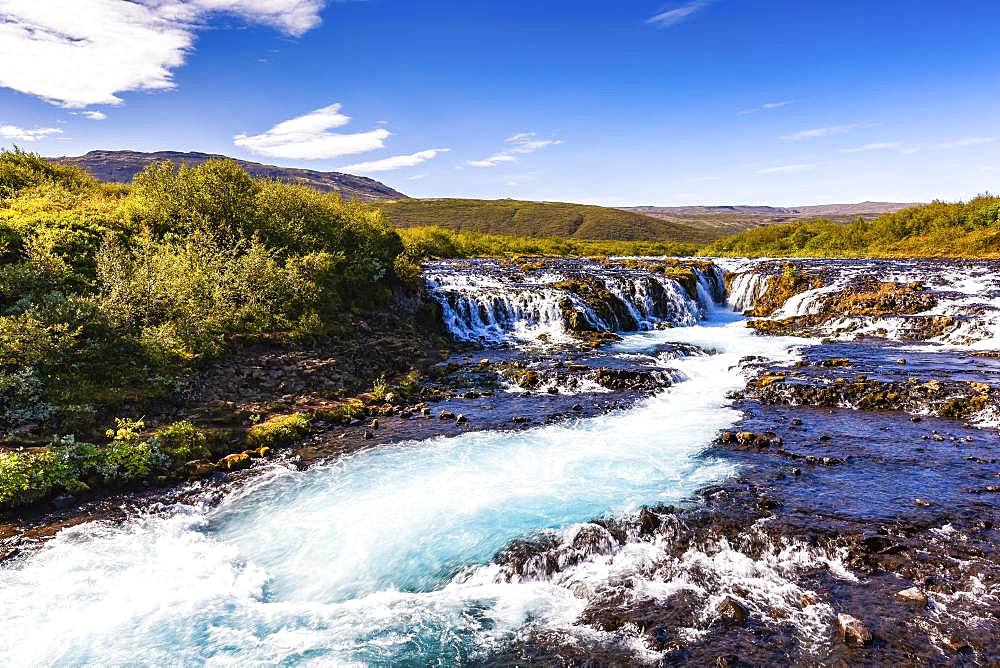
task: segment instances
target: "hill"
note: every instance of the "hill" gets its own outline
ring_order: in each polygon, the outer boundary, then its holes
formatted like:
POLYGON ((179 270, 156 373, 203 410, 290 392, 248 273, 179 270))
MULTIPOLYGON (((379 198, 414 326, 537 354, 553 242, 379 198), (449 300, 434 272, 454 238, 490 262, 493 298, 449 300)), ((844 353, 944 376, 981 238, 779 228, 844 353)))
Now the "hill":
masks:
POLYGON ((944 257, 987 258, 1000 257, 1000 197, 982 195, 966 202, 950 203, 937 201, 883 214, 868 220, 858 218, 848 224, 829 220, 794 221, 749 229, 716 241, 702 251, 708 255, 762 257, 944 257))
POLYGON ((395 227, 438 227, 458 231, 533 238, 560 238, 569 239, 704 243, 722 235, 708 227, 657 218, 631 211, 583 204, 510 200, 440 199, 404 199, 375 202, 395 227))
MULTIPOLYGON (((335 191, 344 197, 368 201, 383 199, 406 198, 403 194, 373 179, 337 172, 325 172, 306 169, 282 167, 235 159, 236 163, 254 177, 279 180, 285 183, 308 186, 324 192, 335 191)), ((222 158, 226 156, 195 152, 160 151, 152 152, 94 150, 81 156, 49 158, 52 162, 79 167, 101 181, 129 183, 134 176, 151 163, 165 161, 192 166, 197 166, 211 159, 222 158)))
POLYGON ((648 206, 630 207, 625 210, 667 220, 700 227, 707 233, 718 237, 765 225, 797 221, 814 220, 822 218, 838 222, 849 222, 857 218, 872 218, 879 215, 896 211, 916 205, 911 203, 863 202, 858 203, 781 207, 758 205, 682 206, 668 207, 648 206))

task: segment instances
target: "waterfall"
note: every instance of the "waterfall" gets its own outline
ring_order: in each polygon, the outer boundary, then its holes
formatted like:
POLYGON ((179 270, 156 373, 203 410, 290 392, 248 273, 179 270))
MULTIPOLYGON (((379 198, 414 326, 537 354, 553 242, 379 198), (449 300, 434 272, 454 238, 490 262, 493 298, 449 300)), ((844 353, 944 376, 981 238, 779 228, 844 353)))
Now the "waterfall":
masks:
POLYGON ((724 286, 721 268, 689 267, 695 278, 696 295, 692 297, 678 280, 654 271, 611 262, 560 259, 547 261, 543 269, 513 270, 490 258, 468 261, 441 261, 429 263, 424 271, 429 292, 442 308, 444 326, 456 340, 488 342, 547 340, 567 341, 574 330, 603 332, 651 330, 663 325, 694 325, 724 296, 724 286), (566 283, 583 284, 588 291, 581 294, 566 283), (571 317, 579 318, 574 328, 566 320, 571 317))

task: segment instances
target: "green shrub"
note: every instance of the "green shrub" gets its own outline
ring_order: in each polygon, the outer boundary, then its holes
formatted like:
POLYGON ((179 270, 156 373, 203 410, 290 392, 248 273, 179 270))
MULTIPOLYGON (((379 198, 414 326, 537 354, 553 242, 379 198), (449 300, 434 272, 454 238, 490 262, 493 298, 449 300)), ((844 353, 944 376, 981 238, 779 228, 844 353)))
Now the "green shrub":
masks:
POLYGON ((156 435, 161 449, 170 459, 175 466, 186 462, 210 457, 212 453, 208 450, 206 435, 187 421, 175 422, 160 429, 156 435))
POLYGON ((264 446, 272 447, 289 445, 308 431, 309 421, 306 415, 302 413, 273 417, 268 420, 255 425, 248 430, 246 436, 246 443, 249 447, 254 449, 264 446))

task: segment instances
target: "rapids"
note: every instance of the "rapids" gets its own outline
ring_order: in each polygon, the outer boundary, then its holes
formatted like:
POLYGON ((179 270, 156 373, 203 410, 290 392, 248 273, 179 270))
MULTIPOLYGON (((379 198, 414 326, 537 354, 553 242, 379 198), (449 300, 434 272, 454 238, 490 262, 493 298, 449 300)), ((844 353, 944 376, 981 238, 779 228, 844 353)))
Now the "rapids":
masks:
MULTIPOLYGON (((711 311, 711 319, 703 324, 627 335, 615 348, 623 354, 647 350, 669 341, 696 343, 715 354, 674 359, 673 366, 687 380, 633 408, 521 432, 479 432, 371 449, 301 472, 276 464, 213 505, 171 507, 141 515, 124 524, 90 523, 65 530, 33 554, 0 569, 0 636, 10 665, 57 664, 252 662, 427 662, 439 657, 470 658, 527 625, 571 626, 585 600, 556 582, 505 582, 490 559, 509 541, 545 529, 567 531, 595 517, 633 512, 646 503, 682 503, 699 487, 733 473, 732 465, 700 454, 719 430, 737 421, 739 413, 726 406, 725 394, 745 382, 740 359, 750 354, 791 359, 788 341, 750 336, 737 319, 672 287, 674 315, 686 324, 711 311)), ((620 291, 642 295, 636 283, 622 280, 620 291)), ((632 306, 644 317, 651 317, 637 296, 632 306)))
MULTIPOLYGON (((798 542, 769 545, 754 559, 722 539, 676 554, 665 537, 619 543, 604 538, 594 518, 638 517, 646 505, 698 506, 694 493, 738 473, 741 462, 709 450, 718 433, 742 420, 729 395, 743 388, 757 364, 792 365, 810 339, 756 336, 738 315, 765 290, 772 267, 758 263, 722 263, 732 274, 728 308, 722 304, 722 270, 698 271, 694 291, 665 276, 569 261, 537 271, 511 272, 492 261, 430 264, 425 277, 455 339, 513 347, 567 342, 566 301, 597 331, 621 329, 562 282, 579 275, 596 276, 636 325, 606 350, 623 361, 660 351, 670 343, 696 347, 707 354, 679 355, 667 361, 676 384, 629 408, 518 431, 479 431, 369 448, 302 471, 274 462, 204 503, 150 508, 123 522, 91 522, 65 529, 41 547, 0 565, 0 639, 3 665, 202 665, 295 664, 420 665, 484 661, 514 639, 542 631, 619 643, 640 659, 658 659, 633 627, 603 632, 581 623, 581 615, 622 581, 651 600, 665 600, 682 590, 705 598, 703 619, 684 631, 689 640, 703 634, 724 592, 749 592, 753 613, 776 624, 793 623, 802 646, 815 649, 828 643, 834 610, 816 599, 796 574, 819 565, 835 578, 856 581, 835 553, 820 553, 798 542), (513 541, 538 539, 552 537, 559 568, 512 572, 499 557, 513 541)), ((958 308, 986 283, 997 289, 989 272, 966 274, 954 270, 950 295, 940 309, 958 308)), ((964 328, 986 339, 996 334, 989 316, 964 328)), ((784 308, 806 313, 815 294, 806 293, 784 308)), ((913 268, 901 264, 895 271, 902 277, 913 268)))

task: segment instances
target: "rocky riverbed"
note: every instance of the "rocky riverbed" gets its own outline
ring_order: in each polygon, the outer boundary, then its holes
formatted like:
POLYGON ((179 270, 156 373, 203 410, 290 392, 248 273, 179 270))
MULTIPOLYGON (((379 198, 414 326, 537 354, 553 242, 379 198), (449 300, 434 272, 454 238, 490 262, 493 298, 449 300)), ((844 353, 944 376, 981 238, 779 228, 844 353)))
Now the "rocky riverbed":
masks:
POLYGON ((427 370, 407 395, 384 394, 352 416, 317 414, 311 435, 274 458, 234 473, 220 472, 174 490, 98 498, 86 505, 18 517, 2 539, 1 600, 8 630, 1 632, 16 663, 132 663, 231 661, 425 664, 434 660, 486 665, 990 664, 1000 662, 1000 266, 984 262, 495 260, 432 263, 426 268, 429 295, 439 307, 454 353, 427 370), (60 646, 15 641, 2 634, 25 628, 64 639, 60 646), (170 572, 175 587, 168 592, 151 584, 170 572), (146 592, 140 598, 122 591, 123 582, 146 592), (115 605, 116 617, 100 618, 102 606, 115 605))

